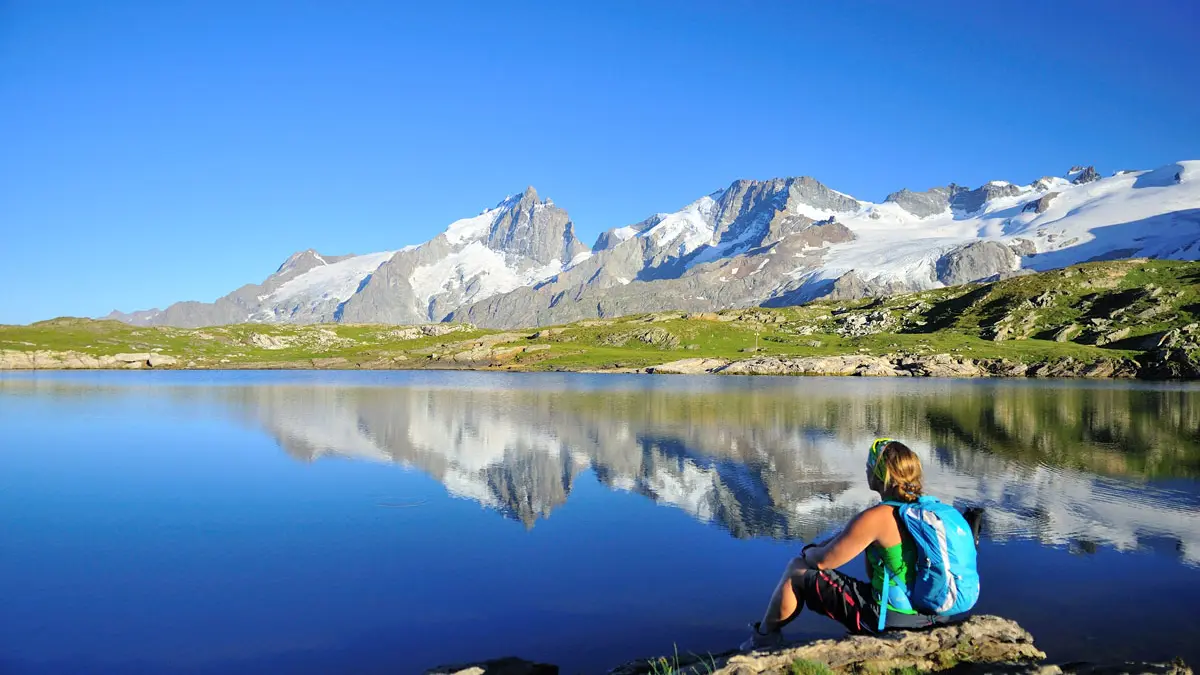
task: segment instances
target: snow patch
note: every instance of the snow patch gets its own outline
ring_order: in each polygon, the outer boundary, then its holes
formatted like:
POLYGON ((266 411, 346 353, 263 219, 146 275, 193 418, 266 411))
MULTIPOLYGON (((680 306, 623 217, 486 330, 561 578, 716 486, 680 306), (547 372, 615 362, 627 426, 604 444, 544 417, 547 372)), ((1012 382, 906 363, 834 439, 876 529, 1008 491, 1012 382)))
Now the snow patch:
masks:
POLYGON ((613 237, 620 241, 624 241, 634 237, 639 233, 633 226, 626 226, 612 230, 611 235, 613 237))
POLYGON ((651 238, 658 246, 677 245, 677 254, 682 257, 703 246, 711 243, 715 232, 713 217, 716 203, 710 196, 705 196, 677 212, 669 214, 660 214, 663 219, 640 235, 651 238))
POLYGON ((352 257, 344 260, 315 267, 290 279, 266 297, 259 298, 271 304, 293 303, 298 300, 321 301, 332 299, 339 301, 347 300, 357 291, 362 281, 393 256, 396 251, 386 251, 352 257))
POLYGON ((486 211, 474 217, 455 221, 448 226, 444 233, 446 240, 452 245, 459 245, 469 240, 477 238, 488 232, 503 209, 498 207, 486 211))
POLYGON ((433 264, 419 267, 412 271, 409 281, 418 300, 424 305, 428 305, 431 299, 443 293, 452 292, 462 292, 462 303, 469 303, 547 280, 564 270, 561 261, 555 259, 546 265, 522 271, 510 262, 504 254, 488 248, 480 241, 474 241, 433 264))

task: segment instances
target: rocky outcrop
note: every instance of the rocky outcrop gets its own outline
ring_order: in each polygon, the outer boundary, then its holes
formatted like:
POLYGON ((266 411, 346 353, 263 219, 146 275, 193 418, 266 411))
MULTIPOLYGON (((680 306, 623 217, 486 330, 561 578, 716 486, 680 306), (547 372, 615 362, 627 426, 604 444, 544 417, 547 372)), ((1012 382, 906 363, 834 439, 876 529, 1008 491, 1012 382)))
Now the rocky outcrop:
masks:
POLYGON ((1041 197, 1026 204, 1022 209, 1023 213, 1032 211, 1041 214, 1048 210, 1052 202, 1060 194, 1057 192, 1049 192, 1041 197))
MULTIPOLYGON (((787 675, 797 660, 819 665, 835 672, 862 673, 886 673, 905 668, 927 671, 947 670, 965 664, 1030 665, 1045 659, 1046 655, 1034 646, 1033 637, 1013 621, 994 616, 976 616, 963 623, 924 631, 894 631, 883 637, 854 636, 833 640, 824 640, 767 651, 739 654, 730 652, 714 657, 679 657, 680 665, 686 668, 694 665, 706 668, 713 675, 787 675)), ((609 671, 609 675, 645 675, 655 672, 656 659, 628 663, 609 671)))
MULTIPOLYGON (((1125 359, 1102 359, 1091 362, 1079 361, 1068 357, 1050 362, 1030 364, 1004 359, 974 359, 948 354, 871 356, 873 355, 852 355, 801 357, 761 356, 729 362, 715 359, 686 359, 648 368, 642 372, 696 374, 706 372, 727 375, 862 376, 867 377, 934 377, 957 378, 1002 377, 1103 378, 1137 378, 1143 370, 1135 362, 1125 359)), ((1175 363, 1185 362, 1176 357, 1175 363)))
POLYGON ((89 369, 109 369, 166 368, 177 366, 179 362, 177 358, 155 352, 141 353, 125 353, 113 355, 95 356, 73 351, 60 352, 44 350, 30 351, 0 350, 0 370, 58 370, 89 369))
POLYGON ((277 336, 261 333, 254 333, 249 336, 250 344, 256 347, 268 350, 277 350, 284 349, 290 346, 292 342, 289 336, 277 336))
POLYGON ((692 358, 674 361, 660 365, 647 368, 646 372, 654 374, 684 374, 688 375, 710 373, 725 367, 731 362, 723 359, 699 358, 692 358))
MULTIPOLYGON (((682 675, 790 675, 796 672, 861 673, 891 673, 900 671, 1056 675, 1073 674, 1084 675, 1150 673, 1165 675, 1192 675, 1191 669, 1181 661, 1163 664, 1143 663, 1094 664, 1088 663, 1045 664, 1046 654, 1036 647, 1032 636, 1012 620, 981 614, 962 623, 923 631, 892 631, 883 636, 855 636, 823 640, 748 653, 729 651, 718 654, 697 655, 692 653, 635 660, 609 670, 607 675, 657 675, 663 673, 682 675)), ((426 671, 426 675, 558 675, 558 667, 510 657, 473 664, 440 667, 426 671)))
POLYGON ((790 358, 786 357, 758 357, 734 362, 713 371, 721 374, 740 375, 848 375, 871 376, 900 376, 908 374, 897 370, 889 359, 881 357, 862 355, 790 358))
POLYGON ((619 347, 624 346, 632 341, 665 349, 674 349, 679 347, 681 341, 677 336, 662 328, 652 328, 614 333, 602 336, 598 340, 600 344, 619 347))
POLYGON ((956 248, 943 256, 936 263, 936 276, 938 281, 948 286, 972 282, 1015 269, 1019 262, 1017 255, 1010 247, 998 242, 990 241, 979 241, 956 248))
POLYGON ((475 327, 469 324, 454 324, 441 323, 423 325, 391 330, 380 336, 394 340, 412 340, 427 337, 438 337, 458 332, 475 330, 475 327))
POLYGON ((952 208, 963 213, 973 213, 979 210, 989 201, 997 198, 1015 196, 1022 192, 1019 187, 1010 183, 999 181, 992 181, 974 190, 963 191, 956 194, 949 200, 952 208))
POLYGON ((943 213, 949 208, 951 199, 968 189, 953 184, 945 187, 936 187, 923 192, 914 192, 904 189, 888 195, 885 201, 896 204, 910 213, 919 217, 927 217, 943 213))
POLYGON ((1076 174, 1072 179, 1071 183, 1078 185, 1089 183, 1100 179, 1101 177, 1092 165, 1085 167, 1074 167, 1071 173, 1076 174))

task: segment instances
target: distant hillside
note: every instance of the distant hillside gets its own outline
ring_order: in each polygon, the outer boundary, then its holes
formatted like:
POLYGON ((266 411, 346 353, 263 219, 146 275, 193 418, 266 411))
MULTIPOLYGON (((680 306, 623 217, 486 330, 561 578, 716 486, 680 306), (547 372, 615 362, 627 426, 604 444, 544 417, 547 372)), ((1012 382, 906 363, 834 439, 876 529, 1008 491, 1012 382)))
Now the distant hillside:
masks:
POLYGON ((536 370, 613 370, 696 373, 999 376, 1054 376, 1200 378, 1200 263, 1140 259, 1093 263, 998 281, 883 297, 842 301, 824 300, 790 308, 732 310, 716 313, 663 312, 606 320, 587 320, 555 327, 502 332, 453 323, 406 326, 365 324, 304 326, 243 324, 199 329, 130 326, 119 322, 63 318, 25 326, 0 326, 0 367, 11 369, 123 367, 230 368, 460 368, 536 370))

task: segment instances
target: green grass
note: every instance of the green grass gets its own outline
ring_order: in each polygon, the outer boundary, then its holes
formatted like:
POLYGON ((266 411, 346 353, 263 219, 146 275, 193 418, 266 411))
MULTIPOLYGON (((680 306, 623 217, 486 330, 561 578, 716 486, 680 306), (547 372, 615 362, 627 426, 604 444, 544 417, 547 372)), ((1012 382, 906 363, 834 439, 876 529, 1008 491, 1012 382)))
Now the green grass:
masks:
POLYGON ((708 675, 716 671, 717 667, 715 659, 710 655, 702 657, 691 653, 690 658, 684 657, 682 661, 676 645, 672 656, 653 659, 647 662, 650 675, 708 675))
MULTIPOLYGON (((532 338, 536 328, 516 332, 500 349, 545 345, 545 351, 510 354, 470 365, 523 370, 585 370, 647 367, 685 358, 743 359, 755 356, 802 357, 860 354, 897 356, 943 354, 972 359, 1000 358, 1031 364, 1070 358, 1085 364, 1103 359, 1141 359, 1147 338, 1200 322, 1200 262, 1131 260, 1094 263, 987 284, 975 284, 893 296, 840 302, 822 301, 791 308, 731 310, 699 316, 668 312, 553 327, 532 338), (886 317, 887 330, 855 337, 843 334, 843 323, 855 317, 886 317), (647 330, 669 338, 670 347, 638 340, 647 330), (1069 341, 1057 342, 1052 337, 1071 324, 1079 327, 1069 341), (1007 339, 994 339, 1000 328, 1008 326, 1007 339), (1108 323, 1093 326, 1095 318, 1108 323)), ((195 329, 131 326, 112 321, 63 318, 24 326, 0 326, 0 350, 76 352, 97 356, 157 350, 180 359, 184 367, 310 367, 313 359, 344 359, 340 367, 465 367, 461 363, 431 358, 432 354, 451 355, 469 350, 473 341, 502 331, 475 329, 445 335, 400 339, 394 334, 405 327, 384 325, 315 325, 243 324, 195 329), (256 334, 289 342, 283 349, 268 349, 254 342, 256 334)), ((1200 360, 1195 349, 1189 357, 1200 360)))

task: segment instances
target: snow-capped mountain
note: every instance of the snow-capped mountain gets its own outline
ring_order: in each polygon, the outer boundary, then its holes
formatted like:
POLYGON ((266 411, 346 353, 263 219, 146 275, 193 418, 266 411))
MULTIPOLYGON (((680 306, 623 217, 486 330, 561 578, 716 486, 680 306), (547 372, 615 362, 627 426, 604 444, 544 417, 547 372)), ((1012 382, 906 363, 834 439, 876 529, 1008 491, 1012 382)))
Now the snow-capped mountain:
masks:
POLYGON ((361 256, 323 257, 311 250, 295 255, 261 284, 247 286, 213 303, 178 303, 166 309, 109 316, 134 323, 193 326, 252 321, 322 322, 327 321, 411 323, 453 320, 498 327, 543 325, 589 318, 668 309, 701 311, 758 305, 781 306, 823 297, 848 298, 924 289, 1054 268, 1091 260, 1141 256, 1180 259, 1200 259, 1200 161, 1183 161, 1151 171, 1122 171, 1104 178, 1091 167, 1074 167, 1063 177, 1045 177, 1024 186, 995 180, 973 190, 953 184, 920 192, 899 190, 878 203, 855 199, 807 177, 761 181, 739 180, 676 211, 603 232, 590 252, 576 238, 568 214, 530 188, 473 217, 451 223, 444 233, 419 246, 361 256))
POLYGON ((476 216, 451 223, 443 233, 422 245, 365 255, 323 256, 311 249, 292 256, 261 284, 247 285, 213 303, 181 302, 162 310, 141 311, 130 314, 115 312, 107 317, 142 325, 170 325, 188 327, 248 322, 290 322, 295 323, 358 322, 423 323, 442 320, 454 308, 553 277, 589 256, 586 246, 577 239, 567 213, 548 200, 540 200, 532 186, 521 194, 513 195, 476 216))

